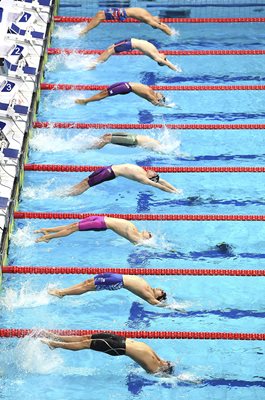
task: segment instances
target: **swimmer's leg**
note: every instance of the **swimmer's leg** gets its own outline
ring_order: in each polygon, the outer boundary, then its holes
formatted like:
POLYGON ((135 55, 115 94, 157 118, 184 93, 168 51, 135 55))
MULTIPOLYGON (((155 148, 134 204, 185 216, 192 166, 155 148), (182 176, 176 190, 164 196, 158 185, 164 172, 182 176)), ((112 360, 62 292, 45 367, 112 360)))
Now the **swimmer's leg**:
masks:
POLYGON ((63 237, 67 236, 79 230, 79 226, 78 223, 74 223, 63 227, 65 228, 58 231, 58 227, 56 232, 56 228, 49 228, 55 230, 55 233, 45 234, 43 236, 36 239, 36 242, 43 242, 43 241, 47 242, 52 239, 56 238, 63 237))
POLYGON ((79 341, 78 342, 76 337, 75 339, 76 341, 69 342, 63 341, 64 342, 50 340, 43 338, 45 339, 41 339, 41 340, 43 343, 48 345, 52 350, 56 348, 61 348, 74 351, 77 351, 85 349, 90 349, 91 339, 90 339, 79 341))
POLYGON ((110 56, 111 56, 116 53, 115 52, 114 45, 111 45, 108 49, 103 52, 96 60, 97 63, 103 63, 108 60, 110 56))
POLYGON ((89 291, 95 291, 95 289, 94 278, 89 279, 65 289, 52 289, 48 290, 49 295, 50 294, 61 298, 67 295, 80 295, 85 293, 89 291))
POLYGON ((81 194, 86 191, 90 187, 88 183, 88 179, 86 178, 79 183, 75 185, 66 192, 66 195, 69 196, 76 196, 81 194))
POLYGON ((105 19, 105 15, 104 11, 99 11, 92 19, 87 25, 79 34, 80 36, 85 34, 96 27, 105 19))
POLYGON ((98 138, 97 142, 93 144, 90 148, 93 149, 99 149, 103 148, 103 147, 111 142, 112 134, 104 134, 104 135, 99 138, 98 138))
POLYGON ((75 103, 80 104, 86 104, 90 102, 99 101, 109 96, 107 89, 105 89, 100 92, 94 95, 89 98, 81 99, 77 99, 76 98, 75 103))

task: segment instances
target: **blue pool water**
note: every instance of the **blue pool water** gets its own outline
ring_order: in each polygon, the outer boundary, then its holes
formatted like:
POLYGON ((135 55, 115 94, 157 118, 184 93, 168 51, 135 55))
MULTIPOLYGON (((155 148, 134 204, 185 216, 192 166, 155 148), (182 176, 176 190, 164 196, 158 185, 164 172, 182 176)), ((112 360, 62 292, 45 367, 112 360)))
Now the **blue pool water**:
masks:
MULTIPOLYGON (((6 339, 1 341, 0 396, 7 400, 18 398, 49 400, 54 398, 67 400, 87 399, 159 399, 220 400, 260 400, 264 398, 264 341, 189 340, 145 340, 161 357, 175 362, 175 374, 171 377, 150 376, 127 357, 112 358, 99 353, 85 351, 81 352, 51 351, 37 340, 29 337, 22 339, 6 339)), ((47 295, 47 288, 66 287, 86 279, 83 275, 5 275, 0 299, 1 327, 47 329, 108 329, 136 331, 191 331, 264 333, 264 277, 158 276, 145 277, 152 287, 164 287, 168 293, 170 308, 155 308, 126 291, 92 293, 60 300, 47 295)), ((125 268, 265 269, 264 230, 264 222, 192 221, 135 221, 137 228, 151 230, 154 236, 148 246, 135 246, 111 232, 78 232, 71 236, 46 243, 35 243, 35 229, 69 223, 73 220, 16 220, 9 250, 9 265, 118 267, 125 268), (227 251, 221 251, 217 244, 227 243, 227 251)), ((172 195, 120 178, 93 188, 79 197, 64 197, 64 190, 89 175, 84 173, 25 172, 24 185, 20 195, 19 210, 28 211, 160 214, 264 214, 265 199, 264 174, 237 173, 161 174, 163 178, 184 191, 182 195, 172 195)), ((126 163, 157 166, 265 166, 264 130, 140 130, 135 133, 149 135, 163 142, 162 152, 157 153, 138 148, 121 148, 110 144, 101 150, 90 150, 89 146, 104 130, 52 129, 35 129, 30 142, 29 163, 91 165, 104 165, 126 163)), ((37 120, 54 121, 128 123, 264 123, 264 91, 174 91, 165 93, 175 105, 172 109, 159 109, 131 94, 84 106, 74 105, 74 98, 90 95, 94 92, 42 91, 37 120)), ((150 85, 227 85, 264 84, 264 56, 200 56, 168 57, 184 71, 178 74, 160 67, 144 56, 129 56, 113 57, 94 71, 84 70, 92 56, 49 56, 45 77, 46 82, 69 83, 107 84, 122 80, 126 70, 126 80, 140 82, 150 85)), ((181 24, 174 27, 180 30, 180 36, 172 39, 141 24, 141 39, 151 39, 160 49, 264 49, 265 36, 262 24, 181 24)), ((81 41, 77 36, 82 24, 70 25, 56 24, 51 47, 103 49, 115 41, 128 36, 139 37, 139 24, 120 24, 116 30, 111 24, 103 24, 81 41)))

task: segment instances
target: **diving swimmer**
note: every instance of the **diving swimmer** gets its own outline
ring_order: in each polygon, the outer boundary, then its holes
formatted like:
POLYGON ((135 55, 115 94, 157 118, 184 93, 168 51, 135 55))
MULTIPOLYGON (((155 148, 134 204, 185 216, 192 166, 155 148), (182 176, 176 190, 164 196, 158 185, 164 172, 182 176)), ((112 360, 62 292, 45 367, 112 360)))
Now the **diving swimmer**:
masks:
POLYGON ((87 98, 76 99, 75 102, 78 104, 86 104, 92 102, 99 101, 107 97, 111 97, 117 95, 124 95, 132 92, 141 97, 152 103, 154 106, 158 106, 171 108, 171 106, 166 105, 166 99, 164 95, 160 92, 156 92, 148 86, 140 83, 128 82, 119 82, 111 85, 91 97, 87 98))
POLYGON ((131 37, 130 39, 126 39, 113 44, 106 50, 95 60, 91 62, 87 69, 92 69, 96 68, 97 64, 103 63, 109 59, 112 55, 117 54, 124 52, 130 52, 134 50, 138 50, 155 61, 160 66, 166 66, 172 70, 176 71, 181 72, 180 67, 177 67, 167 60, 166 56, 158 51, 156 47, 151 43, 145 40, 136 39, 131 37))
POLYGON ((149 304, 157 306, 165 306, 164 300, 166 300, 166 292, 159 288, 153 288, 142 278, 137 276, 131 275, 124 275, 113 273, 102 273, 95 276, 75 285, 68 288, 62 289, 49 289, 48 292, 50 294, 61 298, 65 296, 72 295, 80 295, 92 291, 96 291, 107 290, 111 291, 116 290, 123 288, 129 291, 148 302, 149 304))
POLYGON ((57 238, 64 237, 70 235, 75 232, 80 231, 104 231, 110 229, 117 234, 124 238, 128 240, 135 245, 139 245, 144 244, 145 241, 151 239, 152 235, 151 233, 145 230, 141 232, 137 229, 133 223, 124 219, 108 217, 98 216, 90 216, 77 222, 70 224, 56 227, 52 228, 41 228, 33 233, 40 233, 44 236, 37 237, 36 242, 47 242, 52 239, 57 238))
POLYGON ((105 20, 122 22, 129 18, 133 18, 145 23, 151 26, 152 28, 161 30, 168 35, 171 35, 175 32, 166 24, 161 22, 158 17, 152 15, 146 10, 142 8, 110 8, 98 11, 97 13, 85 27, 80 33, 80 35, 83 35, 90 31, 96 27, 105 20))
POLYGON ((90 335, 78 336, 66 336, 58 335, 51 332, 47 331, 43 332, 44 338, 41 338, 41 341, 46 344, 52 349, 59 348, 75 351, 89 349, 107 354, 113 356, 120 356, 125 355, 131 358, 143 368, 147 372, 153 374, 172 374, 174 369, 172 362, 162 360, 154 351, 152 348, 145 343, 128 339, 123 336, 110 333, 98 333, 90 335))
POLYGON ((121 164, 117 165, 113 165, 101 168, 95 171, 90 175, 79 183, 72 187, 67 193, 67 195, 71 195, 73 196, 81 194, 90 188, 99 184, 107 181, 112 180, 118 177, 123 177, 147 185, 154 187, 166 192, 179 194, 183 192, 176 188, 160 177, 155 171, 151 170, 146 170, 139 166, 132 164, 121 164))

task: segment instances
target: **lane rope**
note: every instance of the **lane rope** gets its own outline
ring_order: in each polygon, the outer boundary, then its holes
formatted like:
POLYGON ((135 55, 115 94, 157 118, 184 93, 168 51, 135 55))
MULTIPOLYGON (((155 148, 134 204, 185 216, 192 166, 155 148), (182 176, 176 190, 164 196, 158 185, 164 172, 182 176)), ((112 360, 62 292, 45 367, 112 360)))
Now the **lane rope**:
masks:
MULTIPOLYGON (((258 340, 262 341, 265 340, 265 333, 242 333, 220 332, 182 332, 178 331, 174 332, 162 331, 148 331, 150 332, 142 331, 124 331, 102 330, 50 330, 50 332, 68 336, 72 335, 81 336, 94 334, 99 333, 108 332, 113 334, 125 336, 126 338, 159 339, 187 339, 210 340, 258 340)), ((28 329, 18 329, 0 328, 0 338, 9 338, 14 337, 21 338, 30 335, 34 335, 34 332, 38 337, 38 330, 28 329)))
POLYGON ((130 275, 139 275, 172 276, 229 276, 254 277, 265 276, 265 270, 250 270, 212 269, 173 269, 165 268, 161 269, 145 268, 110 268, 88 267, 70 267, 60 266, 56 267, 44 266, 2 266, 3 273, 22 274, 99 274, 107 272, 130 275))
POLYGON ((37 121, 33 123, 33 128, 45 128, 74 129, 136 129, 140 130, 147 129, 162 129, 166 127, 167 129, 198 130, 258 130, 265 129, 265 124, 165 124, 130 124, 124 123, 120 124, 116 123, 90 123, 68 122, 57 122, 41 121, 37 121))
MULTIPOLYGON (((220 49, 212 50, 160 50, 159 48, 159 52, 166 55, 188 56, 193 55, 265 55, 265 50, 261 49, 236 49, 218 50, 220 49)), ((96 54, 101 54, 106 50, 92 49, 81 49, 59 48, 48 48, 47 52, 49 55, 64 54, 68 55, 73 54, 91 55, 96 54)), ((114 55, 120 56, 125 55, 144 55, 143 53, 137 50, 129 51, 125 51, 121 53, 115 53, 114 55)))
POLYGON ((14 211, 14 219, 82 219, 91 216, 103 216, 115 218, 120 218, 128 220, 147 221, 265 221, 265 215, 220 215, 222 214, 214 215, 210 214, 206 215, 202 214, 200 215, 178 214, 132 214, 98 213, 70 213, 48 212, 32 212, 14 211))
MULTIPOLYGON (((257 18, 251 17, 253 18, 160 18, 160 22, 171 23, 245 23, 254 22, 258 23, 265 22, 265 18, 257 18)), ((93 19, 90 17, 84 17, 62 16, 54 16, 54 22, 67 23, 72 23, 89 22, 93 19)), ((102 23, 141 23, 141 21, 132 18, 128 18, 124 21, 104 20, 103 19, 102 23)))
MULTIPOLYGON (((174 86, 169 86, 149 85, 150 88, 154 90, 171 91, 225 91, 248 90, 253 90, 251 91, 259 90, 265 90, 265 85, 231 85, 201 86, 195 85, 186 86, 182 85, 174 86)), ((101 91, 108 88, 110 85, 101 85, 79 84, 65 84, 45 83, 41 83, 40 87, 43 90, 72 90, 81 91, 85 90, 90 91, 101 91)))
MULTIPOLYGON (((151 170, 162 173, 265 173, 265 167, 209 167, 205 166, 199 167, 173 167, 167 166, 163 167, 157 166, 142 166, 143 169, 147 170, 151 170)), ((24 164, 24 171, 61 172, 89 172, 96 171, 104 166, 89 166, 67 165, 43 164, 24 164)))

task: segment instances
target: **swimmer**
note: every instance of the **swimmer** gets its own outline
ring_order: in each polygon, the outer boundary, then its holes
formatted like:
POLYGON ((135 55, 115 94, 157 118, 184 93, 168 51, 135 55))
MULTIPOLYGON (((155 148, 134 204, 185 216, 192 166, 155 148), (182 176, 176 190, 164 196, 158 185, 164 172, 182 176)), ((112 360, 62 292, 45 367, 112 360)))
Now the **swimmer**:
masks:
POLYGON ((162 144, 157 140, 147 136, 143 135, 139 135, 131 134, 124 132, 114 132, 113 134, 109 133, 105 134, 98 138, 96 142, 89 146, 90 149, 100 149, 107 145, 107 144, 111 144, 118 145, 126 147, 134 147, 138 146, 150 150, 160 152, 162 144))
POLYGON ((61 298, 68 295, 80 295, 91 291, 110 290, 110 291, 119 289, 124 288, 148 302, 149 304, 157 306, 165 306, 166 294, 162 289, 158 288, 153 288, 142 278, 137 276, 129 275, 124 275, 113 273, 102 273, 80 283, 65 289, 52 289, 48 290, 49 294, 61 298))
POLYGON ((90 31, 99 25, 102 21, 107 20, 117 21, 122 22, 129 18, 133 18, 145 23, 149 25, 155 29, 159 29, 168 35, 172 35, 174 33, 170 27, 167 24, 160 22, 159 18, 150 14, 148 11, 142 8, 110 8, 98 11, 97 13, 80 33, 80 35, 83 35, 90 31))
POLYGON ((63 336, 48 332, 44 332, 45 337, 40 340, 50 347, 50 349, 61 348, 74 351, 89 349, 107 354, 113 356, 120 356, 125 355, 131 358, 143 368, 147 372, 153 374, 172 374, 174 368, 171 362, 162 360, 154 351, 151 347, 144 343, 125 338, 124 336, 108 333, 99 333, 90 335, 78 336, 63 336))
POLYGON ((74 101, 78 104, 85 104, 96 101, 99 101, 107 97, 115 96, 119 94, 124 95, 132 92, 150 102, 155 106, 161 106, 171 108, 171 107, 165 104, 166 99, 164 95, 160 92, 156 92, 146 85, 140 83, 128 82, 119 82, 109 86, 105 89, 90 97, 90 98, 81 99, 77 99, 74 101))
POLYGON ((156 47, 151 43, 145 40, 141 40, 133 38, 129 39, 123 40, 111 45, 108 49, 103 52, 87 69, 92 69, 96 68, 97 64, 103 63, 108 60, 110 56, 124 52, 129 52, 134 50, 138 50, 140 51, 155 61, 156 61, 159 66, 163 66, 165 65, 171 69, 175 71, 181 72, 180 69, 167 60, 166 56, 158 51, 156 47))
POLYGON ((90 175, 79 183, 72 187, 67 193, 67 195, 71 196, 79 195, 81 194, 90 188, 104 182, 115 179, 117 177, 123 177, 147 185, 151 186, 170 193, 176 193, 180 194, 182 191, 176 188, 160 177, 155 171, 151 170, 146 170, 139 166, 132 164, 122 164, 118 165, 114 165, 101 168, 95 171, 90 175))
POLYGON ((114 232, 128 240, 135 245, 139 245, 144 244, 145 241, 151 239, 152 235, 151 233, 145 230, 141 232, 136 228, 134 224, 124 219, 114 218, 110 217, 96 216, 90 216, 77 222, 70 224, 56 227, 52 228, 41 228, 33 233, 40 233, 44 235, 36 239, 36 242, 47 242, 52 239, 57 238, 64 237, 70 235, 75 232, 80 231, 104 231, 110 229, 114 232))

